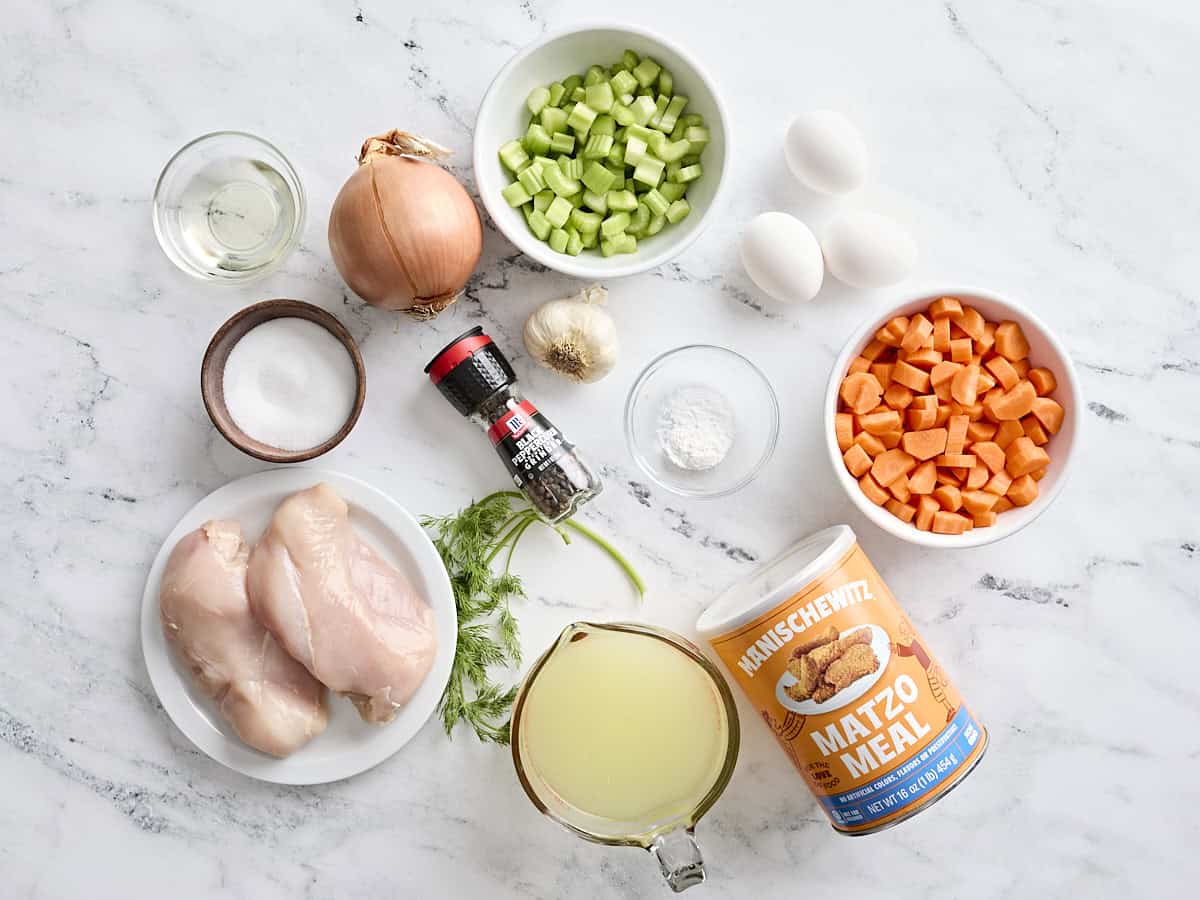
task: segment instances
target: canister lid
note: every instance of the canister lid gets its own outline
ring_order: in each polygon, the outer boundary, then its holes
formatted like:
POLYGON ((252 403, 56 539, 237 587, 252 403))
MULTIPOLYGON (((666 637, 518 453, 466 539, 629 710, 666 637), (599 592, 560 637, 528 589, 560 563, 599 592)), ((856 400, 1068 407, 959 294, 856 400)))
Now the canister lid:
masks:
POLYGON ((488 335, 484 334, 479 325, 460 335, 444 347, 426 366, 424 370, 441 393, 462 415, 468 415, 496 391, 518 380, 510 364, 488 335))
POLYGON ((730 586, 700 615, 696 626, 701 635, 710 638, 737 628, 769 611, 804 589, 809 584, 825 573, 854 546, 857 537, 848 525, 835 525, 811 535, 794 544, 777 557, 758 568, 754 573, 730 586))

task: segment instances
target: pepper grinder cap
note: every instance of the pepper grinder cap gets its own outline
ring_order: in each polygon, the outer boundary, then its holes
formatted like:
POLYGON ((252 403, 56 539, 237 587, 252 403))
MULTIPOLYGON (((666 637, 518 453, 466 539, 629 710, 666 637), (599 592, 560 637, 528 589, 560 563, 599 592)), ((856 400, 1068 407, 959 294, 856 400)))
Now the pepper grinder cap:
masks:
POLYGON ((497 391, 516 382, 516 374, 508 361, 488 335, 484 334, 481 326, 477 326, 460 335, 444 347, 424 368, 433 383, 447 400, 464 416, 469 415, 485 400, 497 391))

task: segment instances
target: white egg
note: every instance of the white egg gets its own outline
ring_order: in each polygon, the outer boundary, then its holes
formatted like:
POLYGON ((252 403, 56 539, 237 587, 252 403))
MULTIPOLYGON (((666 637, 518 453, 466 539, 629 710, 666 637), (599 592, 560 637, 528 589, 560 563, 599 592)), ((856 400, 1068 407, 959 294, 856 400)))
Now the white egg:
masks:
POLYGON ((849 286, 860 288, 882 287, 901 281, 912 271, 917 259, 917 245, 908 231, 895 221, 880 214, 862 211, 845 214, 833 222, 826 231, 821 245, 825 261, 832 275, 849 286))
POLYGON ((767 212, 759 215, 749 223, 742 237, 741 257, 744 268, 755 284, 774 299, 786 303, 810 301, 820 291, 824 275, 824 266, 819 244, 809 227, 792 216, 781 212, 767 212))
POLYGON ((842 114, 825 110, 803 113, 790 124, 785 141, 785 152, 788 164, 795 177, 812 189, 825 194, 840 194, 855 190, 866 180, 868 161, 866 146, 858 129, 842 114))

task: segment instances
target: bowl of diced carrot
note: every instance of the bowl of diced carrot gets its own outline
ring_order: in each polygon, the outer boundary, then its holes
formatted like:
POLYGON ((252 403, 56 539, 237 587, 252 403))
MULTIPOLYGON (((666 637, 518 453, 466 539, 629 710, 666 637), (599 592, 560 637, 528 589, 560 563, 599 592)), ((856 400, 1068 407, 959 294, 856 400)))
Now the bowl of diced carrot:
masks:
POLYGON ((824 410, 827 444, 836 474, 854 504, 876 524, 896 537, 925 546, 948 548, 980 546, 1014 534, 1046 510, 1061 490, 1077 442, 1078 414, 1082 405, 1076 374, 1064 346, 1036 316, 1014 302, 978 288, 925 292, 862 327, 847 343, 831 373, 824 410))

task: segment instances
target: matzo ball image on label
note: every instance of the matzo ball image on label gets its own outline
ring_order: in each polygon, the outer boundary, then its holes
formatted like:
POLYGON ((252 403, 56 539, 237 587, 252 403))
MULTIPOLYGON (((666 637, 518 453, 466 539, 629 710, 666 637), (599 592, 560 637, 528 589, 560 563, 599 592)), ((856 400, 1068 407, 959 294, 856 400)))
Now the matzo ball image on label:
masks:
POLYGON ((857 543, 853 530, 843 524, 816 533, 725 592, 701 615, 697 625, 796 767, 838 832, 865 835, 902 821, 934 803, 969 774, 985 753, 989 737, 857 543))

